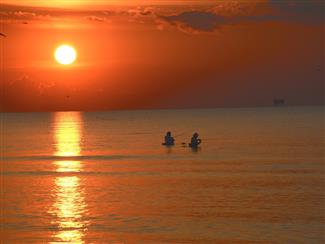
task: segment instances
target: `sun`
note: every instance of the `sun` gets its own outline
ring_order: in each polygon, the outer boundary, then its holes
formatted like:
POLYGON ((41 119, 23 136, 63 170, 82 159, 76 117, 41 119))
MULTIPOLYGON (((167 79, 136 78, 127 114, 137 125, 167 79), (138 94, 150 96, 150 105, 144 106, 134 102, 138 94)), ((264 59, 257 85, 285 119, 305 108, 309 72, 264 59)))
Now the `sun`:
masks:
POLYGON ((58 46, 55 51, 54 56, 57 62, 63 65, 69 65, 75 62, 75 61, 77 57, 77 53, 74 47, 66 44, 64 44, 59 46, 58 46))

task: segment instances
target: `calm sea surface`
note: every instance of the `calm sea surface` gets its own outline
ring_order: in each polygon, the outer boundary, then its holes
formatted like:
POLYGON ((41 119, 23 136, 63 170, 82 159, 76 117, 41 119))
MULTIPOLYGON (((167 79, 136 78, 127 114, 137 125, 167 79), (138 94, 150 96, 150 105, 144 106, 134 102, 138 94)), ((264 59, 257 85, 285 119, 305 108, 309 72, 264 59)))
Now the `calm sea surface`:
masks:
POLYGON ((208 243, 324 243, 324 107, 279 107, 275 108, 140 111, 84 113, 76 112, 42 113, 11 113, 1 114, 1 230, 1 243, 208 243), (202 147, 197 152, 183 146, 182 142, 189 142, 193 132, 198 132, 203 141, 202 147), (162 147, 161 143, 166 130, 172 130, 177 144, 171 148, 162 147))

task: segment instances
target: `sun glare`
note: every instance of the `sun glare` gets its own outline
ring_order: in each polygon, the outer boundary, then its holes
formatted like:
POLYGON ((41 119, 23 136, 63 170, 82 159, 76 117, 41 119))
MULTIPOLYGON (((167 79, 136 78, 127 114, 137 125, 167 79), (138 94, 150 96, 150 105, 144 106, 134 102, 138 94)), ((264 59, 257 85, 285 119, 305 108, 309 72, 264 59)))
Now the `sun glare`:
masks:
POLYGON ((74 63, 77 57, 77 54, 75 48, 69 45, 63 44, 65 45, 60 45, 60 46, 56 48, 54 55, 57 62, 63 65, 68 65, 74 63))

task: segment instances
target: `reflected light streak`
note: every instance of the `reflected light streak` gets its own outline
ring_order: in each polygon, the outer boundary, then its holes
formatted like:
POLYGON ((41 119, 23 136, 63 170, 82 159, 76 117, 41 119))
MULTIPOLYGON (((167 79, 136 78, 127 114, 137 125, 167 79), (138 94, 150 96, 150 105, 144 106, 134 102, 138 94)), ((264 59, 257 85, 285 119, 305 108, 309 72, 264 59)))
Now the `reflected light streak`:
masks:
POLYGON ((54 121, 54 125, 55 145, 56 149, 55 156, 61 156, 65 157, 74 156, 79 156, 81 152, 81 148, 80 144, 81 140, 81 126, 82 120, 80 112, 71 112, 63 113, 65 112, 55 113, 54 121))
POLYGON ((80 179, 75 176, 61 177, 56 178, 55 182, 56 188, 55 192, 56 196, 56 200, 53 206, 54 212, 58 219, 57 223, 60 231, 54 236, 61 241, 66 242, 80 243, 84 243, 83 239, 86 228, 87 222, 83 218, 86 212, 87 207, 84 200, 84 191, 80 187, 80 179))
MULTIPOLYGON (((79 176, 60 176, 55 179, 55 186, 53 193, 55 200, 50 211, 55 217, 55 221, 53 221, 58 227, 59 231, 54 234, 55 240, 59 242, 80 243, 84 243, 83 239, 86 231, 88 223, 84 218, 87 213, 87 206, 85 202, 84 190, 81 185, 79 176)), ((75 157, 81 155, 82 122, 81 114, 77 112, 62 112, 54 114, 54 128, 55 156, 70 157, 75 157)), ((80 161, 67 160, 53 161, 57 172, 70 173, 80 172, 82 169, 82 165, 80 161)))
POLYGON ((82 168, 81 167, 81 162, 79 161, 69 161, 66 160, 62 161, 55 161, 54 164, 56 167, 56 171, 59 172, 80 172, 82 168))

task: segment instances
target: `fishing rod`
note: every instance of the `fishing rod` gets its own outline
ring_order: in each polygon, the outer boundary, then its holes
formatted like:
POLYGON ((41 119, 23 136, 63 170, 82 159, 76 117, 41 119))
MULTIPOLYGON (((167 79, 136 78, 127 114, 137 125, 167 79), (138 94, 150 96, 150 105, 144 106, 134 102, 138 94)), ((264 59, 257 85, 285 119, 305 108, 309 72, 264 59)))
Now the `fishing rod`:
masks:
POLYGON ((184 133, 177 134, 173 137, 178 137, 186 134, 186 132, 182 132, 184 133))
MULTIPOLYGON (((186 134, 186 132, 181 132, 183 133, 180 133, 174 136, 175 137, 177 137, 182 136, 186 134)), ((180 145, 186 145, 189 143, 183 142, 181 142, 180 145)))

